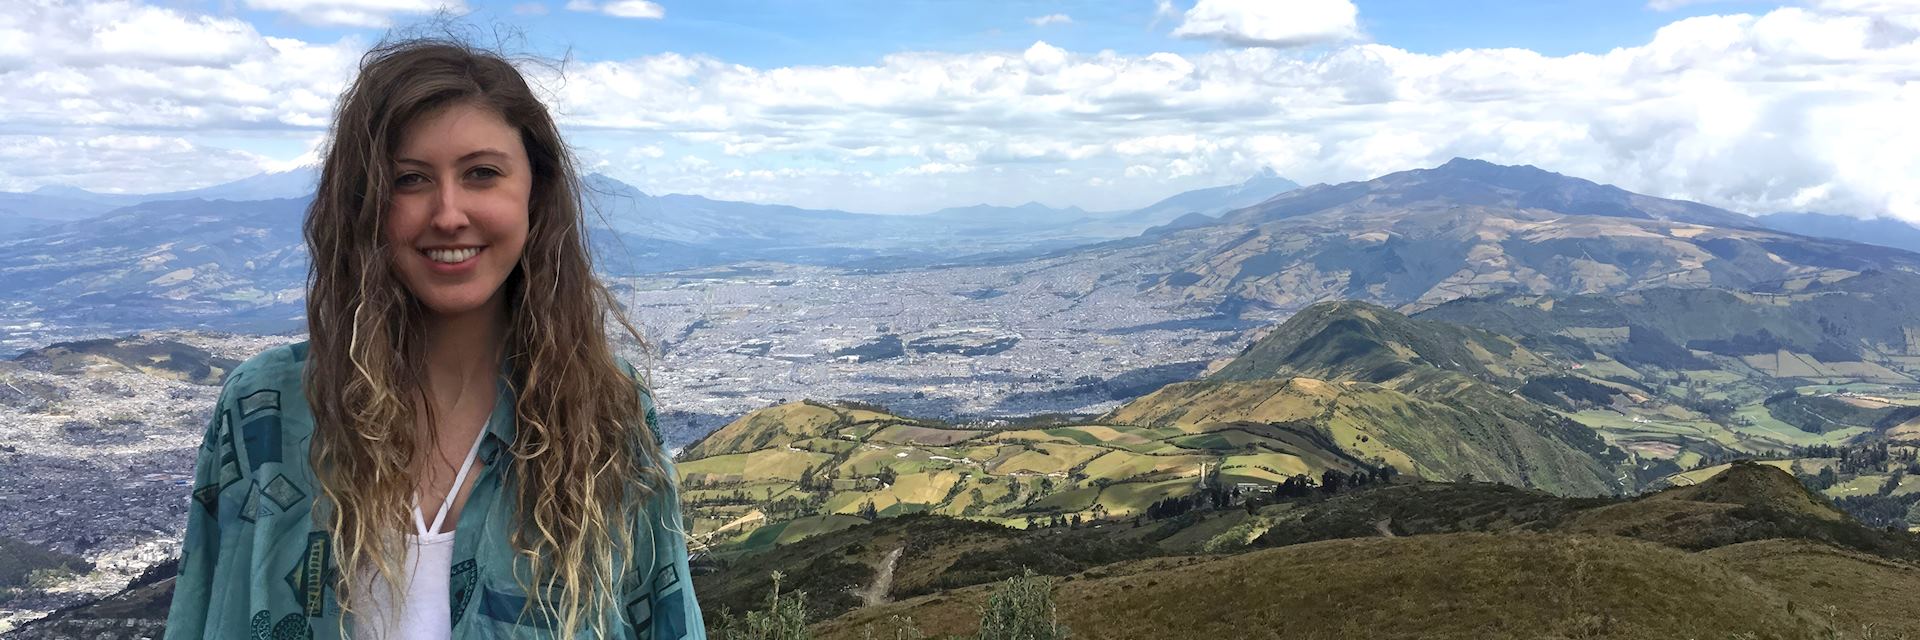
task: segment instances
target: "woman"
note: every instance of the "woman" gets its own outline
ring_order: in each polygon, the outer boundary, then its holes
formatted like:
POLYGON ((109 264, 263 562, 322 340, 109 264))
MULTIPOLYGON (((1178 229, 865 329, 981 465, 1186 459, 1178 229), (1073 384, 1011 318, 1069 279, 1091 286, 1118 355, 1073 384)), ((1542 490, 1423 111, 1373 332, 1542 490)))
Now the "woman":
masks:
POLYGON ((354 84, 343 94, 305 232, 312 261, 307 306, 310 341, 265 351, 230 372, 202 446, 167 636, 225 638, 460 638, 483 637, 704 638, 674 486, 645 380, 607 346, 607 314, 638 341, 640 336, 593 273, 583 235, 574 169, 551 116, 509 62, 458 43, 428 40, 385 45, 367 54, 354 84))

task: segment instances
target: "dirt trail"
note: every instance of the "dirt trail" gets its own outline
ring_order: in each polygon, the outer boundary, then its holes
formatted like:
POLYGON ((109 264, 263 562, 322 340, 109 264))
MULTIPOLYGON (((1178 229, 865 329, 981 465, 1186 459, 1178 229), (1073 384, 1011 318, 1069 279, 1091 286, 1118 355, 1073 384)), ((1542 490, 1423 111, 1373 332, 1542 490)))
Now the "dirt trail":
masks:
POLYGON ((1390 526, 1392 521, 1391 517, 1374 522, 1375 529, 1384 537, 1392 538, 1398 536, 1392 532, 1390 526))
POLYGON ((765 515, 756 509, 720 527, 715 530, 702 535, 702 539, 710 538, 724 532, 750 523, 765 520, 765 515))
POLYGON ((903 547, 890 551, 885 557, 872 585, 861 594, 867 606, 874 606, 890 602, 889 594, 892 586, 897 562, 904 549, 903 547))

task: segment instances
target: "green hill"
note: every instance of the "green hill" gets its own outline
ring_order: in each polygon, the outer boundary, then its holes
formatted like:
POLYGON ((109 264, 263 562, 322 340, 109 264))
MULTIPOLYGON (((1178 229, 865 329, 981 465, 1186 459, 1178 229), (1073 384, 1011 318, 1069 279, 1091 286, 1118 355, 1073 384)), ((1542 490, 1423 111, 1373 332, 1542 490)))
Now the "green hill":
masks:
POLYGON ((1207 379, 1170 385, 1110 412, 1104 420, 1147 426, 1205 430, 1222 422, 1285 423, 1314 429, 1349 454, 1428 478, 1449 479, 1471 476, 1570 494, 1604 494, 1623 490, 1613 469, 1624 459, 1585 427, 1507 390, 1521 385, 1520 376, 1549 370, 1547 361, 1504 337, 1458 326, 1412 319, 1393 311, 1364 303, 1340 302, 1315 305, 1290 318, 1207 379))
POLYGON ((1403 475, 1446 480, 1470 476, 1573 495, 1613 494, 1628 488, 1619 482, 1621 453, 1608 447, 1589 429, 1505 389, 1530 372, 1547 370, 1546 360, 1501 336, 1410 318, 1387 309, 1358 303, 1317 305, 1282 324, 1208 379, 1171 384, 1085 423, 959 426, 892 415, 871 406, 804 401, 758 410, 719 429, 687 450, 679 464, 695 533, 730 553, 792 542, 882 516, 931 513, 1020 526, 1056 517, 1123 518, 1141 514, 1157 502, 1193 495, 1206 487, 1271 487, 1297 477, 1318 484, 1326 474, 1372 474, 1389 467, 1403 475))
POLYGON ((1413 319, 1379 306, 1361 302, 1345 301, 1314 305, 1300 311, 1211 376, 1211 380, 1243 380, 1298 376, 1379 383, 1393 382, 1426 369, 1453 372, 1480 379, 1511 379, 1546 370, 1549 363, 1504 336, 1449 323, 1413 319))
MULTIPOLYGON (((1920 634, 1920 607, 1903 596, 1920 585, 1920 536, 1872 530, 1825 507, 1782 471, 1759 465, 1737 465, 1724 480, 1636 499, 1571 499, 1488 483, 1396 485, 1266 505, 1254 515, 1243 509, 1208 511, 1135 526, 1009 534, 1081 545, 1097 537, 1157 543, 1158 555, 1081 568, 1069 565, 1040 571, 1065 577, 1054 597, 1063 622, 1081 637, 1468 638, 1857 638, 1920 634), (1696 513, 1717 513, 1715 520, 1668 517, 1696 513), (1659 518, 1628 521, 1626 513, 1659 514, 1659 518), (1221 539, 1251 539, 1247 545, 1220 545, 1221 539)), ((991 578, 928 595, 898 592, 900 602, 821 614, 817 638, 858 638, 870 630, 887 631, 901 615, 933 637, 973 632, 991 578)), ((801 555, 801 549, 782 549, 765 560, 801 555)), ((758 570, 744 563, 718 575, 758 570)), ((982 543, 980 537, 959 552, 974 553, 982 543)))
MULTIPOLYGON (((862 638, 871 630, 888 637, 896 616, 905 616, 930 637, 973 633, 988 586, 1027 570, 1063 578, 1054 594, 1059 613, 1077 637, 1472 638, 1862 638, 1920 634, 1920 607, 1909 595, 1920 588, 1920 536, 1868 528, 1820 503, 1780 469, 1736 463, 1719 479, 1635 499, 1569 498, 1493 483, 1398 483, 1288 498, 1260 496, 1252 503, 1146 518, 1027 530, 925 513, 886 518, 803 540, 699 558, 694 579, 711 630, 721 617, 760 607, 775 571, 785 574, 783 589, 807 591, 817 638, 862 638)), ((124 629, 154 630, 170 596, 167 576, 156 572, 114 598, 65 611, 16 631, 23 637, 65 637, 124 629)))
POLYGON ((24 366, 64 375, 79 374, 102 368, 131 370, 159 377, 206 385, 219 385, 226 373, 239 364, 237 360, 215 356, 201 348, 160 336, 138 335, 122 338, 107 338, 59 343, 21 353, 12 360, 24 366))
MULTIPOLYGON (((1065 625, 1083 638, 1461 638, 1729 638, 1746 632, 1769 638, 1815 638, 1822 628, 1809 611, 1796 614, 1789 597, 1749 580, 1730 563, 1628 539, 1536 534, 1498 535, 1466 533, 1416 537, 1334 540, 1228 556, 1154 559, 1104 567, 1079 574, 1059 586, 1054 598, 1065 625)), ((868 624, 884 629, 891 616, 910 616, 922 631, 936 636, 974 632, 987 588, 974 587, 861 610, 817 626, 817 638, 862 638, 868 624)))
POLYGON ((1657 288, 1622 294, 1559 296, 1506 295, 1453 301, 1416 314, 1416 319, 1444 325, 1465 325, 1501 332, 1552 363, 1558 372, 1528 377, 1519 393, 1596 431, 1607 443, 1627 451, 1637 461, 1635 475, 1648 486, 1695 480, 1701 470, 1740 456, 1767 456, 1811 479, 1827 471, 1818 488, 1858 515, 1920 528, 1920 484, 1905 486, 1920 466, 1920 288, 1920 275, 1898 271, 1867 271, 1800 276, 1749 289, 1657 288), (1891 449, 1875 458, 1873 448, 1889 445, 1891 449))
POLYGON ((1914 379, 1896 371, 1920 353, 1920 283, 1920 274, 1890 271, 1872 271, 1844 277, 1833 276, 1789 280, 1746 290, 1687 288, 1656 288, 1625 294, 1595 294, 1565 297, 1503 296, 1452 301, 1420 313, 1419 318, 1477 327, 1517 337, 1521 343, 1537 349, 1564 349, 1567 355, 1585 356, 1587 348, 1619 361, 1668 369, 1697 368, 1715 356, 1743 360, 1757 369, 1789 378, 1876 378, 1900 383, 1914 379), (1641 338, 1625 340, 1601 337, 1601 330, 1636 333, 1641 338), (1780 365, 1783 352, 1792 362, 1780 365))

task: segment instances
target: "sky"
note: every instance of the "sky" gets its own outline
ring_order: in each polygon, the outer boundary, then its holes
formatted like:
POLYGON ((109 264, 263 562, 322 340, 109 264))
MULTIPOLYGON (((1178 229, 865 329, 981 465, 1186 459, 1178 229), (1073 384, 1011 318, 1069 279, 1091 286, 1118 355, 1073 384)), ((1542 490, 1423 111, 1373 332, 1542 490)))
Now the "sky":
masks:
POLYGON ((449 16, 457 33, 537 62, 522 67, 557 116, 582 165, 648 191, 874 213, 916 213, 971 204, 1076 206, 1095 211, 1134 209, 1179 191, 1238 182, 1267 169, 1304 184, 1360 180, 1464 157, 1539 167, 1652 195, 1693 200, 1748 213, 1804 211, 1920 219, 1920 0, 1455 0, 1103 0, 1099 1, 799 0, 180 0, 81 2, 24 1, 0 13, 0 192, 70 185, 101 192, 146 193, 196 188, 313 163, 324 148, 332 107, 370 45, 449 16))

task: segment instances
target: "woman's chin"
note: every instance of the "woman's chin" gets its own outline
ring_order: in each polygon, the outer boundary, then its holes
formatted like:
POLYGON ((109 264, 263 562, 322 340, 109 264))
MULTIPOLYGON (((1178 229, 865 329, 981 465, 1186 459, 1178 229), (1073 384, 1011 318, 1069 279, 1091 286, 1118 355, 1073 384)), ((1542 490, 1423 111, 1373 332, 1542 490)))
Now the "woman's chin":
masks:
POLYGON ((463 316, 474 312, 488 306, 490 296, 484 296, 449 292, 445 294, 424 296, 421 298, 422 306, 434 315, 445 317, 463 316))

